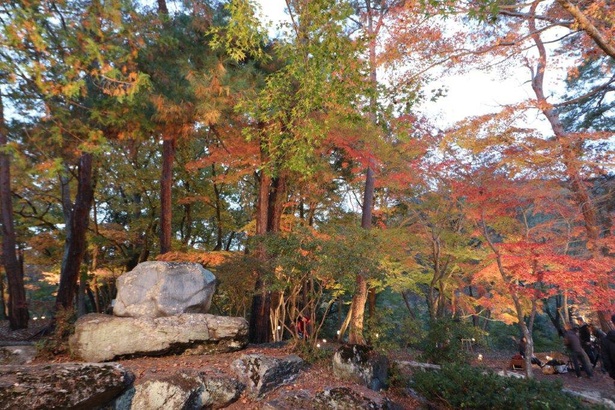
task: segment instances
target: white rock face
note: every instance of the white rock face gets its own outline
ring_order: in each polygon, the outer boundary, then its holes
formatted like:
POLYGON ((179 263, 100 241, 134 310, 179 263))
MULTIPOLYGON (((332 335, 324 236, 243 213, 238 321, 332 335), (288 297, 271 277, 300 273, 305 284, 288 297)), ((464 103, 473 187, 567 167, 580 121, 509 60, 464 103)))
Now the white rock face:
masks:
POLYGON ((216 277, 212 273, 195 263, 160 262, 152 261, 138 264, 133 270, 122 275, 116 280, 117 294, 113 311, 114 316, 127 317, 148 317, 153 318, 177 315, 184 313, 207 313, 211 304, 211 300, 215 290, 216 277))

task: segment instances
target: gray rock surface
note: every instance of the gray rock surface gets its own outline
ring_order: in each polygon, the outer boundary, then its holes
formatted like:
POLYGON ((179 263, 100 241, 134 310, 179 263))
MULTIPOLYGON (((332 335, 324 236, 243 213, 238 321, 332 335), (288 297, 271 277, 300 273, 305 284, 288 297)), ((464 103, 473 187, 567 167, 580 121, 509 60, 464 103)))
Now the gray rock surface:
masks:
POLYGON ((0 366, 0 409, 21 409, 25 410, 44 409, 95 409, 109 402, 126 390, 134 380, 134 376, 117 363, 98 364, 86 363, 64 363, 59 364, 21 365, 0 366))
POLYGON ((366 386, 374 391, 378 391, 387 387, 388 383, 388 369, 389 365, 387 357, 382 355, 363 345, 343 345, 338 348, 333 357, 333 371, 336 376, 340 378, 350 380, 366 386))
POLYGON ((234 361, 231 366, 233 370, 239 377, 239 381, 246 385, 248 393, 253 397, 261 397, 280 386, 290 383, 296 379, 305 362, 296 355, 290 355, 283 357, 268 357, 258 354, 252 354, 250 355, 243 355, 241 358, 234 361))
POLYGON ((14 365, 27 364, 31 363, 36 356, 37 350, 35 346, 29 345, 22 345, 18 346, 0 346, 0 365, 14 365))
POLYGON ((126 356, 147 356, 171 353, 206 354, 240 350, 247 345, 248 323, 244 318, 215 316, 208 314, 187 314, 169 317, 151 318, 143 317, 139 318, 117 317, 101 314, 89 314, 82 317, 75 323, 75 331, 69 340, 71 354, 80 359, 89 362, 103 362, 126 356))
POLYGON ((315 394, 305 390, 284 392, 277 399, 269 401, 263 404, 262 410, 293 410, 300 409, 323 410, 335 409, 338 410, 353 410, 357 409, 374 410, 402 410, 402 408, 381 395, 371 399, 352 389, 347 387, 336 387, 326 389, 315 394))
POLYGON ((117 291, 113 312, 115 316, 130 317, 148 317, 152 318, 170 316, 185 313, 207 313, 215 290, 216 279, 214 275, 199 264, 191 263, 149 261, 138 264, 132 271, 124 273, 116 281, 117 291))
POLYGON ((245 386, 233 378, 226 376, 214 376, 192 371, 183 371, 170 376, 150 379, 138 385, 132 390, 117 400, 114 409, 119 410, 163 409, 167 410, 210 409, 218 409, 226 407, 238 399, 245 386))

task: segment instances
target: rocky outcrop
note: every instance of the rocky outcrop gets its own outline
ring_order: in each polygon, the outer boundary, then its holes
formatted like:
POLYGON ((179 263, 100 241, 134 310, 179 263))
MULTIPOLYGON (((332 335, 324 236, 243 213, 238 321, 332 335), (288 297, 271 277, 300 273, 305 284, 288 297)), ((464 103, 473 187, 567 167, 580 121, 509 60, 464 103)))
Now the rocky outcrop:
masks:
POLYGON ((148 356, 172 353, 205 354, 235 351, 244 348, 248 341, 248 323, 244 318, 215 316, 208 314, 183 314, 169 317, 151 318, 144 317, 138 318, 117 317, 101 314, 90 314, 82 317, 75 323, 75 331, 69 340, 71 354, 80 359, 89 362, 102 362, 128 356, 148 356))
POLYGON ((122 274, 116 281, 117 291, 113 312, 114 316, 129 317, 148 317, 153 318, 177 315, 184 313, 207 313, 209 309, 215 289, 216 278, 211 272, 203 268, 200 264, 192 263, 166 262, 151 261, 140 263, 132 271, 122 274))
POLYGON ((134 380, 134 376, 120 365, 112 363, 104 364, 89 364, 66 363, 62 364, 52 364, 9 366, 0 366, 0 409, 66 409, 92 409, 97 408, 109 402, 128 388, 134 380))
POLYGON ((342 345, 335 353, 333 357, 333 371, 336 376, 345 379, 364 385, 373 390, 378 391, 387 387, 388 381, 388 360, 385 356, 373 351, 370 347, 361 345, 342 345))
POLYGON ((250 355, 244 355, 232 363, 232 368, 239 377, 239 380, 247 386, 248 393, 253 397, 260 397, 282 385, 290 383, 296 379, 305 362, 296 355, 291 355, 279 358, 275 357, 268 357, 258 354, 252 354, 250 355))
POLYGON ((156 378, 151 378, 131 389, 117 399, 107 408, 118 410, 164 409, 168 410, 209 409, 218 409, 226 407, 238 399, 245 386, 233 378, 222 375, 212 376, 201 372, 189 371, 181 371, 173 375, 156 378))

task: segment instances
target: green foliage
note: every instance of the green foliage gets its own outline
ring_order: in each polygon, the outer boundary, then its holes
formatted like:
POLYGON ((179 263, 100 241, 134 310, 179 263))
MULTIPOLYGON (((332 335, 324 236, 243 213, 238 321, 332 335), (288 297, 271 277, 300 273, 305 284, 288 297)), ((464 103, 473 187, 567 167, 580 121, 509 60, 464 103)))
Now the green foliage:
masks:
MULTIPOLYGON (((561 347, 561 339, 552 325, 548 317, 545 315, 537 314, 534 323, 532 336, 534 344, 534 352, 558 351, 561 347)), ((516 352, 518 347, 515 340, 519 341, 520 332, 518 324, 509 325, 499 322, 491 322, 489 329, 489 339, 490 347, 497 350, 502 350, 516 352)))
POLYGON ((561 391, 561 382, 541 382, 534 380, 501 377, 490 372, 464 365, 444 365, 440 371, 430 371, 414 372, 411 385, 414 389, 429 400, 436 402, 445 409, 458 409, 462 408, 477 409, 483 408, 488 409, 579 409, 588 408, 576 397, 569 396, 561 391))
POLYGON ((430 362, 439 364, 446 363, 466 363, 469 359, 469 355, 462 343, 461 339, 473 339, 478 340, 481 336, 480 331, 469 323, 456 319, 443 318, 437 320, 431 321, 426 337, 420 345, 423 352, 422 358, 430 362))
POLYGON ((377 349, 385 352, 418 344, 425 336, 422 327, 421 321, 408 315, 408 311, 401 299, 400 295, 387 288, 378 294, 375 312, 366 320, 364 334, 370 345, 377 349))
POLYGON ((267 34, 260 21, 256 16, 256 11, 257 7, 252 0, 233 0, 226 3, 225 8, 231 17, 221 25, 211 28, 212 39, 209 44, 215 49, 223 48, 230 58, 238 62, 243 61, 249 56, 260 60, 268 58, 264 51, 264 45, 267 41, 267 34))
POLYGON ((333 356, 334 350, 328 348, 322 344, 316 344, 303 340, 299 340, 295 346, 295 353, 301 357, 305 362, 309 364, 320 363, 329 363, 330 365, 333 356))

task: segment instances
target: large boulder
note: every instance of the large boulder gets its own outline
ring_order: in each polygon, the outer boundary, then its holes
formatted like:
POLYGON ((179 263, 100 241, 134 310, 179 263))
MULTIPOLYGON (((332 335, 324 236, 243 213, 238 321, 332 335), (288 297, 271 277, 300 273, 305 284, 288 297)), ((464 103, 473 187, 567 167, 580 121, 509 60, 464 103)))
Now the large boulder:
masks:
POLYGON ((215 291, 216 278, 211 272, 203 268, 200 264, 192 263, 164 262, 151 261, 138 264, 132 271, 123 274, 116 280, 117 294, 114 304, 113 312, 115 316, 130 317, 148 317, 152 318, 177 315, 184 313, 207 313, 211 303, 211 299, 215 291))
POLYGON ((75 331, 69 340, 71 354, 82 360, 90 362, 101 362, 128 356, 149 356, 174 353, 205 354, 235 351, 244 348, 248 342, 248 323, 244 318, 215 316, 208 314, 182 314, 177 316, 156 318, 129 318, 100 314, 89 314, 79 318, 75 325, 75 331))
POLYGON ((240 382, 246 385, 248 393, 251 397, 261 398, 266 394, 282 385, 290 383, 296 379, 304 365, 304 361, 296 355, 290 355, 283 357, 269 357, 259 354, 251 354, 249 355, 244 355, 232 363, 231 367, 239 377, 240 382))
POLYGON ((99 364, 83 363, 65 363, 61 364, 20 365, 0 366, 0 409, 75 409, 94 409, 104 405, 118 396, 131 385, 134 380, 134 376, 120 365, 115 363, 99 364))
POLYGON ((352 344, 340 346, 334 354, 333 359, 333 372, 337 377, 355 382, 364 385, 373 390, 378 391, 387 387, 388 383, 388 369, 389 365, 388 360, 385 356, 376 352, 368 346, 352 344))
POLYGON ((219 375, 208 375, 202 372, 184 370, 174 374, 156 378, 151 378, 129 390, 108 407, 119 410, 163 409, 167 410, 210 409, 218 409, 226 407, 238 399, 245 386, 229 376, 219 375))

